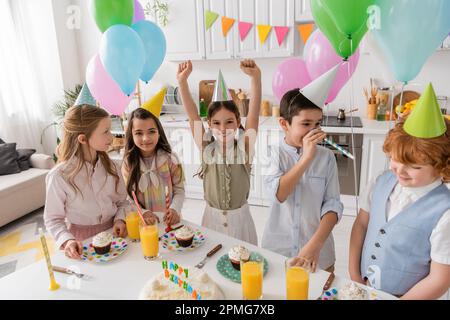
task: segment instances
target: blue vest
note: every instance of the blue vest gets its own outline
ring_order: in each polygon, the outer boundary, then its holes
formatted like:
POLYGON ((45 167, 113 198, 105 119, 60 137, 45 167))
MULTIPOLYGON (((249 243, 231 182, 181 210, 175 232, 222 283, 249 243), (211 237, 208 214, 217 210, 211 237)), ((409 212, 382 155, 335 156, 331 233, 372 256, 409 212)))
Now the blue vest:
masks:
POLYGON ((450 190, 443 184, 432 190, 404 209, 388 222, 386 218, 386 207, 389 197, 397 183, 397 178, 391 171, 387 171, 378 178, 374 188, 371 204, 369 223, 364 243, 361 260, 361 271, 363 277, 369 277, 372 281, 372 286, 378 289, 394 295, 403 295, 417 283, 429 274, 431 260, 430 256, 431 246, 429 239, 433 230, 444 213, 450 209, 450 190))

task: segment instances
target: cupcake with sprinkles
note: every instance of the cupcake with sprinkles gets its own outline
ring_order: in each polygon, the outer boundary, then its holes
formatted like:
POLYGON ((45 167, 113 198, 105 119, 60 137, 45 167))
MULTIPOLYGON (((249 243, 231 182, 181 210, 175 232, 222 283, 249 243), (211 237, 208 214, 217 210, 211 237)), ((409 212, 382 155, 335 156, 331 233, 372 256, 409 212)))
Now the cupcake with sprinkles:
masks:
POLYGON ((186 248, 191 246, 194 238, 195 233, 194 232, 191 228, 187 226, 184 226, 179 229, 176 230, 174 235, 176 240, 180 246, 186 248))

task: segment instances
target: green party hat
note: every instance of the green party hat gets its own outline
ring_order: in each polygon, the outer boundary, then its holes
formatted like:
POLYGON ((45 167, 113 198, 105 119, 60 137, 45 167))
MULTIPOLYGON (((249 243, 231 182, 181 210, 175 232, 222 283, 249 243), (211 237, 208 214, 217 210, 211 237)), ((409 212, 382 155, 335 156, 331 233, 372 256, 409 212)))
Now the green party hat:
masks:
POLYGON ((219 72, 217 80, 215 84, 215 87, 212 101, 214 102, 227 101, 231 101, 233 100, 226 84, 221 71, 220 69, 219 72))
POLYGON ((403 127, 406 133, 417 138, 434 138, 442 135, 447 131, 446 125, 437 100, 435 92, 431 83, 430 83, 421 96, 413 110, 407 118, 403 127))

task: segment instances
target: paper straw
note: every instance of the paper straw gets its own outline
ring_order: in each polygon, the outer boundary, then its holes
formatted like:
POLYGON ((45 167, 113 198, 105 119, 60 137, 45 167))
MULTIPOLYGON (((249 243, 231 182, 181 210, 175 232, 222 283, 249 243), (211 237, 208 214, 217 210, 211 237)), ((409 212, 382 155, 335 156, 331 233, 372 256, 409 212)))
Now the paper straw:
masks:
POLYGON ((347 151, 337 144, 331 141, 327 138, 325 138, 324 141, 335 148, 342 153, 353 160, 355 159, 353 155, 347 151))
POLYGON ((135 203, 137 207, 138 213, 141 219, 144 226, 147 225, 143 216, 143 214, 140 206, 134 191, 132 191, 132 195, 135 203))

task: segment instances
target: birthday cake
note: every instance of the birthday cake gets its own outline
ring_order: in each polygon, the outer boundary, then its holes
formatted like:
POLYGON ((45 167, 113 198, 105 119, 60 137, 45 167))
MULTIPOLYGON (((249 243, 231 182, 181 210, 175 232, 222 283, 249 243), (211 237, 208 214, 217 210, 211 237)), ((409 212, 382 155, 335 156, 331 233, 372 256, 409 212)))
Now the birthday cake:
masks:
POLYGON ((140 300, 221 300, 225 298, 222 292, 215 282, 211 279, 207 273, 195 268, 189 269, 184 269, 176 265, 176 263, 174 268, 172 263, 162 272, 147 282, 141 291, 139 297, 140 300))

